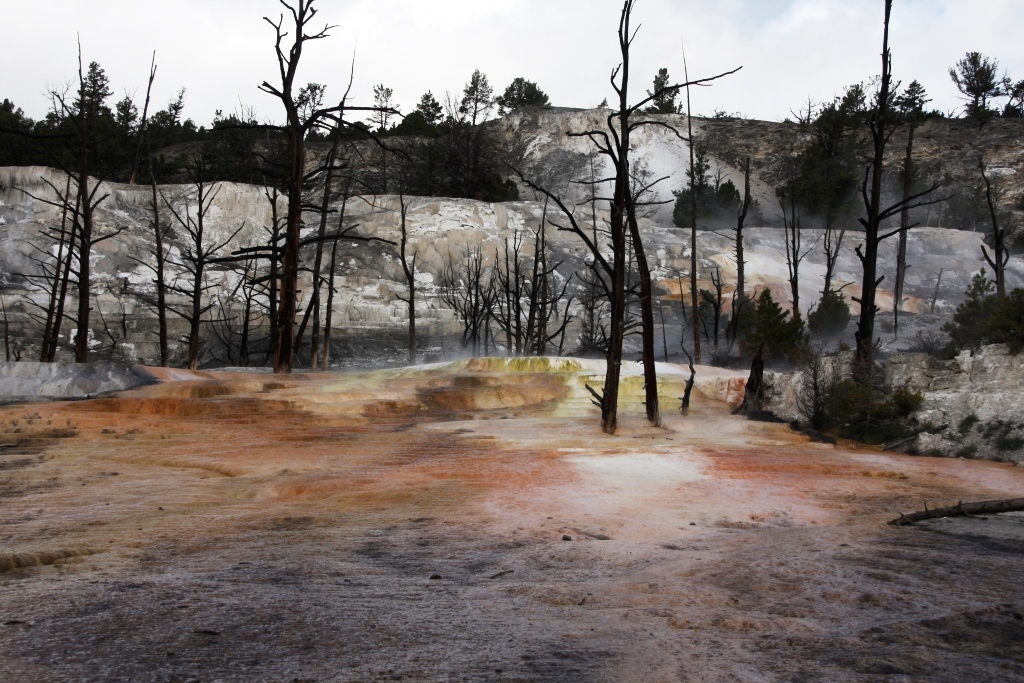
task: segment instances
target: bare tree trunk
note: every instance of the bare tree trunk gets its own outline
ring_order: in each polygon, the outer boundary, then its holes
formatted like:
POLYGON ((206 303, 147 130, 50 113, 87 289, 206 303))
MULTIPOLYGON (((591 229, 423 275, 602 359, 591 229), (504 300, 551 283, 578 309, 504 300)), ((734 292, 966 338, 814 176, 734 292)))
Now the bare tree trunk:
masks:
POLYGON ((409 290, 409 294, 407 299, 409 322, 408 327, 408 360, 410 367, 417 363, 416 353, 416 318, 415 297, 416 289, 415 270, 416 254, 412 254, 411 261, 407 252, 408 242, 407 209, 404 194, 400 194, 401 224, 401 232, 400 255, 401 262, 409 290))
POLYGON ((950 517, 995 514, 1006 512, 1024 511, 1024 498, 1018 498, 966 503, 960 502, 956 505, 950 507, 929 509, 925 505, 925 510, 905 515, 901 514, 899 518, 889 521, 888 525, 899 526, 907 526, 919 521, 930 519, 950 517))
MULTIPOLYGON (((169 353, 165 273, 165 256, 163 244, 164 233, 160 224, 159 207, 157 199, 157 189, 148 121, 144 121, 145 129, 145 141, 148 159, 151 193, 151 198, 154 222, 156 270, 155 275, 155 282, 157 293, 157 309, 160 358, 160 365, 166 368, 169 364, 169 353)), ((151 88, 156 69, 155 64, 151 67, 150 88, 151 88)), ((147 97, 146 101, 148 106, 150 89, 147 89, 147 97)))
POLYGON ((659 296, 659 305, 658 307, 661 325, 663 341, 663 346, 664 362, 669 362, 669 357, 667 341, 667 336, 664 313, 664 301, 659 296))
POLYGON ((735 242, 735 247, 737 274, 736 294, 742 300, 745 296, 745 269, 743 232, 746 220, 752 200, 750 189, 750 156, 744 159, 744 197, 737 218, 737 224, 735 242))
POLYGON ((885 0, 885 11, 882 62, 882 72, 876 104, 871 123, 873 146, 873 156, 862 185, 862 193, 867 215, 861 221, 865 229, 863 251, 857 250, 863 268, 862 293, 859 301, 860 313, 856 337, 856 362, 861 372, 866 372, 873 357, 874 345, 874 324, 877 311, 876 300, 876 290, 883 278, 877 277, 877 263, 880 225, 882 220, 882 178, 885 147, 888 140, 891 109, 891 54, 889 48, 889 23, 893 0, 885 0))
MULTIPOLYGON (((690 213, 691 233, 690 247, 691 251, 690 268, 690 294, 693 316, 692 316, 694 359, 696 363, 700 363, 701 359, 700 332, 699 316, 697 312, 699 305, 699 292, 697 274, 697 202, 696 189, 691 186, 691 209, 690 213)), ((691 179, 695 177, 694 141, 692 127, 692 111, 689 85, 687 85, 687 119, 690 175, 691 179)), ((684 51, 684 78, 689 81, 684 51)))
MULTIPOLYGON (((335 290, 335 277, 337 261, 338 240, 333 240, 332 245, 327 287, 327 295, 324 330, 322 361, 322 368, 325 372, 330 369, 330 349, 332 333, 333 309, 335 290)), ((350 196, 352 179, 350 175, 346 180, 341 199, 341 208, 339 214, 339 233, 343 232, 347 203, 350 196)))
MULTIPOLYGON (((61 278, 65 257, 70 264, 73 249, 74 233, 68 238, 67 230, 68 208, 70 193, 71 176, 67 175, 65 194, 62 200, 62 215, 61 228, 51 289, 47 309, 47 313, 42 340, 40 362, 52 361, 48 356, 50 341, 54 328, 57 309, 57 297, 61 292, 63 279, 61 278), (67 245, 67 252, 65 255, 65 245, 67 245)), ((55 327, 60 328, 59 320, 55 327)))
POLYGON ((981 247, 985 260, 993 269, 995 275, 996 293, 998 297, 1002 298, 1006 296, 1005 276, 1005 268, 1009 260, 1010 256, 1006 246, 1006 229, 1000 229, 996 211, 992 185, 985 172, 984 162, 980 160, 979 164, 982 177, 986 187, 986 200, 992 222, 993 252, 991 256, 984 245, 981 247))
POLYGON ((310 369, 315 370, 319 364, 320 324, 320 304, 321 274, 324 240, 326 233, 330 195, 338 143, 338 136, 336 131, 332 147, 327 156, 327 166, 323 196, 321 205, 320 220, 312 277, 312 295, 308 306, 312 311, 313 326, 310 341, 311 348, 310 369))
POLYGON ((913 176, 912 169, 912 154, 915 131, 915 122, 912 116, 908 130, 908 139, 904 165, 903 200, 904 204, 900 214, 900 229, 898 237, 896 272, 896 280, 894 286, 894 335, 898 337, 899 325, 899 314, 902 310, 906 271, 908 267, 907 262, 907 250, 908 232, 910 228, 910 218, 909 199, 911 192, 913 176))
POLYGON ((288 130, 289 145, 291 154, 291 172, 288 188, 288 206, 286 218, 284 246, 281 261, 281 281, 275 341, 274 373, 289 373, 292 369, 295 351, 295 328, 298 294, 298 272, 302 203, 302 187, 305 168, 304 142, 301 130, 297 130, 293 127, 288 130))
POLYGON ((275 186, 270 193, 265 190, 265 194, 270 202, 271 208, 272 222, 270 240, 272 256, 270 262, 268 301, 268 309, 272 350, 276 349, 276 334, 278 329, 279 309, 280 261, 278 255, 278 245, 280 238, 280 219, 278 213, 278 191, 275 186))
POLYGON ((930 306, 930 313, 934 313, 936 308, 938 296, 939 294, 943 272, 943 269, 939 269, 941 270, 937 273, 937 278, 936 285, 933 292, 933 295, 930 306))
POLYGON ((78 193, 83 197, 82 206, 82 223, 79 235, 78 305, 77 320, 77 330, 75 348, 75 363, 88 363, 88 353, 89 322, 91 309, 90 296, 90 262, 93 226, 93 214, 89 191, 88 166, 87 153, 83 151, 81 158, 81 169, 78 184, 78 193))
POLYGON ((824 285, 822 293, 822 301, 831 292, 833 279, 837 262, 845 235, 845 228, 835 229, 835 218, 833 209, 829 207, 826 214, 826 221, 823 240, 823 247, 826 261, 825 266, 824 285))
POLYGON ((6 362, 11 362, 11 356, 12 358, 11 350, 10 335, 9 322, 5 303, 2 296, 0 296, 0 307, 2 310, 4 325, 4 335, 5 357, 6 362))
POLYGON ((64 310, 70 279, 72 263, 74 255, 74 247, 77 237, 81 199, 79 195, 76 199, 76 205, 72 215, 72 224, 71 233, 68 239, 68 251, 63 266, 63 272, 60 279, 60 291, 57 297, 53 323, 50 337, 46 342, 46 355, 45 362, 55 362, 56 358, 64 315, 64 310))
POLYGON ((695 381, 696 371, 693 364, 693 358, 685 348, 682 349, 687 356, 690 375, 686 382, 684 390, 684 395, 681 399, 680 413, 685 417, 689 415, 692 391, 695 381))
POLYGON ((662 427, 655 362, 655 327, 653 311, 653 292, 650 269, 643 246, 639 229, 635 214, 635 207, 631 207, 627 217, 636 259, 641 289, 640 297, 642 324, 642 353, 645 382, 645 407, 648 421, 658 427, 662 427))
MULTIPOLYGON (((799 268, 804 255, 801 254, 802 244, 802 238, 799 211, 796 201, 795 187, 791 182, 789 194, 790 210, 787 214, 784 198, 780 196, 779 203, 783 213, 786 251, 785 253, 788 272, 788 280, 791 290, 791 300, 794 319, 800 314, 799 279, 799 268)), ((791 181, 794 179, 791 173, 791 181)))

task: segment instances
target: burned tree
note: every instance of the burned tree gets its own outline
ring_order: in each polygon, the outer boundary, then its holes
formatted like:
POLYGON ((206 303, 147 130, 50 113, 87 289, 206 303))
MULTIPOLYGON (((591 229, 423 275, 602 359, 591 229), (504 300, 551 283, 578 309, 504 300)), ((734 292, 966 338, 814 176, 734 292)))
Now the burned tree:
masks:
POLYGON ((550 263, 546 235, 548 201, 545 201, 541 222, 533 236, 533 258, 523 252, 524 238, 522 232, 516 232, 505 243, 503 252, 496 252, 494 273, 497 291, 493 318, 499 330, 504 333, 508 355, 544 355, 551 344, 562 337, 571 318, 568 312, 570 297, 566 304, 564 313, 559 313, 559 306, 567 292, 573 276, 562 279, 558 272, 562 262, 550 263), (561 318, 561 322, 556 329, 551 329, 552 322, 561 318))
MULTIPOLYGON (((609 112, 604 129, 568 132, 568 136, 588 138, 599 153, 607 157, 613 170, 612 175, 605 180, 612 185, 612 196, 603 198, 611 206, 608 232, 611 260, 607 260, 602 252, 602 246, 582 226, 574 213, 553 193, 520 175, 527 185, 541 192, 555 203, 569 222, 568 226, 559 228, 574 233, 581 239, 593 258, 593 268, 598 271, 606 284, 610 303, 609 338, 604 389, 602 393, 594 392, 602 413, 602 429, 609 434, 616 432, 623 340, 626 329, 625 311, 627 298, 626 284, 627 246, 631 245, 636 252, 643 253, 638 233, 633 228, 636 207, 631 195, 630 135, 637 129, 646 126, 663 126, 682 137, 674 128, 662 121, 646 119, 634 120, 634 116, 655 100, 669 92, 674 93, 691 84, 708 83, 737 70, 707 78, 658 88, 637 104, 629 105, 630 50, 636 32, 631 28, 631 16, 636 0, 625 0, 621 11, 618 32, 618 40, 621 62, 611 73, 611 84, 618 98, 618 107, 609 112)), ((657 380, 654 368, 653 341, 655 333, 652 314, 643 334, 652 341, 645 345, 644 363, 648 418, 656 422, 660 421, 657 397, 657 380)))
POLYGON ((980 172, 985 185, 986 193, 986 201, 990 216, 992 227, 991 235, 992 239, 992 254, 983 244, 981 249, 986 262, 993 268, 997 296, 1006 297, 1005 274, 1005 268, 1009 261, 1010 254, 1007 248, 1007 229, 1004 225, 1001 229, 996 207, 997 192, 986 173, 986 169, 983 159, 979 163, 980 172))
POLYGON ((223 240, 210 244, 207 233, 207 215, 220 189, 205 182, 202 156, 197 156, 187 170, 195 191, 194 199, 186 195, 182 209, 175 208, 175 202, 163 197, 165 204, 188 239, 180 242, 181 261, 173 262, 188 278, 183 282, 176 281, 166 286, 167 290, 186 298, 187 307, 168 306, 170 310, 188 322, 188 369, 198 369, 200 332, 203 316, 212 309, 214 304, 206 299, 205 293, 213 287, 206 281, 207 268, 216 253, 232 241, 243 228, 244 224, 223 240))
POLYGON ((866 214, 860 221, 864 228, 864 244, 856 249, 863 271, 861 297, 854 300, 860 304, 860 314, 856 334, 856 363, 861 372, 870 372, 875 342, 874 331, 875 316, 878 311, 876 304, 876 290, 885 277, 877 275, 878 245, 885 239, 899 233, 899 229, 886 233, 880 232, 883 222, 901 212, 904 207, 913 208, 942 200, 926 201, 922 199, 936 190, 937 184, 922 192, 912 194, 883 209, 882 202, 883 163, 886 146, 900 120, 894 108, 895 90, 892 78, 889 42, 889 31, 892 0, 885 0, 881 79, 870 118, 870 129, 873 152, 870 165, 865 170, 861 191, 866 214))
POLYGON ((281 252, 281 281, 274 331, 274 371, 280 373, 291 372, 296 346, 295 328, 298 297, 298 279, 300 255, 304 184, 321 170, 306 171, 305 140, 310 132, 330 120, 335 126, 350 127, 341 117, 345 111, 373 111, 380 108, 348 106, 344 98, 339 105, 329 107, 309 106, 295 93, 296 79, 301 56, 306 43, 326 38, 333 27, 329 25, 317 32, 307 32, 318 11, 313 6, 317 0, 280 1, 290 15, 293 27, 290 48, 284 44, 290 34, 285 28, 285 17, 282 13, 276 21, 263 17, 275 32, 275 51, 281 83, 278 87, 264 80, 259 89, 279 99, 285 111, 286 123, 274 127, 286 137, 289 156, 287 185, 288 201, 281 252))
POLYGON ((400 193, 399 197, 400 209, 400 227, 401 235, 399 249, 399 257, 408 288, 408 298, 398 298, 406 302, 409 320, 408 325, 408 365, 416 365, 416 266, 417 254, 415 250, 410 256, 409 249, 409 233, 407 219, 408 207, 404 195, 400 193))
POLYGON ((70 180, 64 192, 48 182, 58 200, 41 199, 46 203, 60 208, 65 218, 62 222, 61 240, 67 239, 66 250, 59 250, 55 273, 60 273, 59 284, 56 275, 50 290, 53 305, 48 310, 44 334, 49 334, 49 340, 44 340, 41 359, 54 361, 63 317, 64 300, 73 274, 77 277, 77 305, 75 347, 75 361, 82 364, 88 361, 88 344, 92 304, 91 285, 91 249, 98 242, 113 237, 121 230, 105 235, 96 235, 94 217, 97 207, 109 197, 109 193, 100 194, 103 178, 93 178, 102 121, 113 118, 105 103, 111 94, 105 72, 96 62, 89 63, 88 72, 84 70, 80 44, 78 58, 78 90, 75 100, 68 101, 69 89, 49 91, 53 106, 52 117, 57 129, 57 133, 41 136, 41 140, 56 140, 66 143, 63 150, 49 149, 53 163, 67 174, 70 180), (70 213, 72 224, 70 235, 66 230, 66 218, 70 213), (75 188, 75 198, 71 199, 71 185, 75 188))
MULTIPOLYGON (((911 195, 916 173, 913 160, 913 150, 916 128, 923 113, 923 105, 930 101, 926 98, 924 89, 917 81, 913 81, 896 103, 907 121, 907 141, 906 152, 902 170, 902 191, 904 200, 911 195)), ((894 327, 897 335, 899 327, 899 314, 902 310, 905 279, 908 267, 907 260, 908 231, 915 226, 910 224, 910 209, 905 202, 900 213, 900 230, 898 238, 896 274, 894 289, 894 327)))
POLYGON ((482 343, 485 355, 490 349, 490 325, 497 296, 497 292, 493 265, 486 265, 482 249, 477 246, 455 256, 449 251, 447 260, 440 275, 440 298, 456 315, 463 327, 462 348, 471 348, 474 355, 478 355, 482 343))

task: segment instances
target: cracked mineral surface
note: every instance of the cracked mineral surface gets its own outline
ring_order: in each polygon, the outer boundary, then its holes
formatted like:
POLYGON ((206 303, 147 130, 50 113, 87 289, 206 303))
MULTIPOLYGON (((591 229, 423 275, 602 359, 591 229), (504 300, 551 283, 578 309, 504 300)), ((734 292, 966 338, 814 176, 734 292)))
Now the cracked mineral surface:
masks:
POLYGON ((585 361, 484 359, 411 369, 326 375, 163 374, 164 382, 88 401, 6 406, 0 410, 0 676, 8 681, 1024 681, 1024 518, 1015 515, 895 528, 884 523, 899 513, 954 502, 1021 496, 1024 470, 1000 463, 895 456, 851 445, 816 445, 784 425, 749 422, 728 414, 742 375, 702 367, 690 416, 672 413, 688 372, 664 365, 661 390, 666 429, 654 429, 643 421, 638 369, 624 377, 622 429, 616 437, 603 435, 584 383, 600 386, 600 366, 585 361))

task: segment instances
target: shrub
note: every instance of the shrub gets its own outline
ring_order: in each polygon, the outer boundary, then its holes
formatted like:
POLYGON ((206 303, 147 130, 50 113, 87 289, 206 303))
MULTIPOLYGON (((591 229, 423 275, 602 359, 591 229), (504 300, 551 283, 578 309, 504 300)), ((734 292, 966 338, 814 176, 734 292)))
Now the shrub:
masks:
POLYGON ((996 450, 1003 452, 1008 451, 1014 451, 1024 447, 1024 436, 1019 431, 1022 426, 1001 419, 997 419, 985 424, 981 429, 982 434, 985 439, 991 441, 996 450))
POLYGON ((975 413, 971 413, 963 418, 959 423, 958 428, 959 433, 965 436, 969 434, 971 430, 980 420, 975 413))
POLYGON ((973 444, 969 444, 962 447, 957 451, 956 455, 961 458, 968 459, 973 459, 977 455, 978 449, 977 445, 973 444))
POLYGON ((932 357, 945 360, 949 360, 955 357, 954 349, 948 336, 940 332, 933 329, 927 330, 919 330, 915 336, 912 350, 925 353, 932 357))
POLYGON ((804 357, 802 381, 797 398, 797 407, 803 417, 808 420, 814 429, 822 430, 832 425, 832 415, 830 411, 830 403, 841 375, 835 363, 826 356, 822 344, 808 349, 804 357))
POLYGON ((813 334, 828 337, 834 337, 843 333, 847 327, 851 317, 850 308, 842 294, 835 290, 830 290, 820 301, 817 308, 808 315, 808 326, 813 334))
POLYGON ((886 385, 877 386, 867 382, 849 378, 837 383, 831 397, 828 408, 833 421, 839 424, 839 435, 867 443, 878 444, 913 435, 917 431, 912 426, 908 418, 923 405, 924 399, 922 394, 905 385, 894 389, 886 385))
POLYGON ((1024 350, 1024 290, 1016 289, 1002 298, 994 293, 994 287, 983 269, 973 277, 971 285, 966 292, 967 299, 956 309, 952 321, 943 326, 957 349, 976 349, 985 344, 1006 343, 1014 354, 1024 350))

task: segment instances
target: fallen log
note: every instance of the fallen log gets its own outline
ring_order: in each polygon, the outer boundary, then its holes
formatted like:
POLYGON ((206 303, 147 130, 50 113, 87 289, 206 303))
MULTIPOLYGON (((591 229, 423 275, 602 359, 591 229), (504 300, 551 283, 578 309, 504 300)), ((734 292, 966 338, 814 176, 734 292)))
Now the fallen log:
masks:
POLYGON ((899 518, 889 521, 888 525, 899 526, 911 525, 919 521, 930 519, 959 516, 966 516, 1020 511, 1024 511, 1024 498, 1017 498, 967 503, 959 502, 954 506, 942 508, 928 509, 905 515, 901 514, 899 518))

